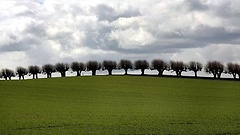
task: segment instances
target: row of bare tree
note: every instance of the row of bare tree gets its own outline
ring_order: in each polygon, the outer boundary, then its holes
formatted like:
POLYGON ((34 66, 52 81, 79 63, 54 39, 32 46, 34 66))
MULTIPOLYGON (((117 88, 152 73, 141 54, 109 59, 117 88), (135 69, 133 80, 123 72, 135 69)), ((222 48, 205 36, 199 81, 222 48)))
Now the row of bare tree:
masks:
MULTIPOLYGON (((38 74, 42 73, 47 75, 47 79, 52 77, 52 73, 57 72, 61 73, 61 77, 66 77, 66 71, 70 70, 77 73, 77 76, 80 76, 82 71, 92 71, 92 75, 96 75, 96 71, 101 69, 103 70, 107 70, 109 75, 112 75, 112 71, 115 69, 124 69, 127 76, 128 70, 131 69, 141 70, 141 75, 145 75, 144 74, 145 69, 157 70, 159 76, 162 76, 164 71, 170 71, 175 72, 177 76, 181 76, 182 72, 193 71, 196 77, 198 76, 197 73, 203 69, 203 65, 199 62, 192 61, 186 64, 181 61, 174 61, 166 62, 160 59, 151 60, 151 66, 148 61, 144 60, 138 60, 133 63, 129 60, 123 59, 118 63, 115 61, 109 60, 105 60, 101 63, 97 61, 89 61, 86 63, 78 62, 74 62, 70 64, 64 63, 58 63, 54 65, 50 64, 46 64, 41 67, 37 66, 30 66, 27 68, 21 67, 17 67, 16 72, 12 70, 8 69, 3 69, 0 73, 0 77, 3 78, 11 80, 12 77, 17 76, 19 77, 19 80, 24 79, 24 75, 32 75, 34 80, 38 78, 38 74)), ((226 66, 222 63, 218 61, 209 61, 204 68, 207 73, 212 74, 214 78, 221 78, 221 73, 227 73, 233 75, 233 78, 236 79, 238 74, 240 80, 240 65, 236 63, 228 63, 226 66)))

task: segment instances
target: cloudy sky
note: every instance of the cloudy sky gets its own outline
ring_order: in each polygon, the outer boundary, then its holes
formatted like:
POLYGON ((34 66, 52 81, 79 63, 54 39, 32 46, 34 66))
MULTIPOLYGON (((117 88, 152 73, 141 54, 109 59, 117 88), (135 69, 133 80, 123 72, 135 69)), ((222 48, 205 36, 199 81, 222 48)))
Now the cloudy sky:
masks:
POLYGON ((11 68, 15 69, 16 66, 42 65, 47 63, 66 62, 71 62, 76 61, 85 62, 92 59, 100 61, 105 59, 118 61, 123 58, 132 60, 143 59, 151 60, 157 58, 167 60, 181 60, 185 62, 193 60, 199 61, 205 63, 210 60, 219 60, 223 62, 240 62, 240 0, 120 0, 20 0, 0 0, 0 68, 11 68))

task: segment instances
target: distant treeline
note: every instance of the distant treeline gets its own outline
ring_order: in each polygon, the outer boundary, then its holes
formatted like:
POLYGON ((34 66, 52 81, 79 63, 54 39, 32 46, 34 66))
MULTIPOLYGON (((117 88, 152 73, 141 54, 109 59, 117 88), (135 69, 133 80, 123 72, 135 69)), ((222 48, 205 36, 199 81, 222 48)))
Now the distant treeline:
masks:
POLYGON ((115 61, 109 60, 105 60, 102 62, 94 61, 89 61, 86 63, 78 62, 74 62, 70 64, 66 63, 58 63, 54 65, 50 64, 46 64, 41 67, 34 65, 27 67, 29 68, 21 67, 17 67, 15 71, 8 69, 2 69, 0 73, 0 77, 10 81, 12 77, 18 76, 20 81, 22 78, 24 81, 24 76, 27 75, 33 76, 33 79, 37 79, 39 74, 46 74, 47 78, 52 78, 52 73, 57 72, 61 73, 61 77, 66 77, 66 71, 70 70, 76 73, 77 76, 81 76, 81 71, 91 71, 93 76, 96 75, 96 71, 101 69, 108 71, 108 75, 112 75, 112 70, 122 69, 125 71, 124 75, 128 75, 128 70, 131 69, 141 70, 141 75, 145 75, 145 69, 158 70, 158 76, 163 76, 163 71, 170 71, 175 72, 178 77, 182 76, 182 72, 194 72, 196 78, 198 76, 198 72, 204 69, 206 73, 212 74, 215 79, 220 78, 223 73, 231 74, 234 79, 240 78, 240 65, 237 63, 229 63, 225 65, 219 61, 209 61, 204 67, 200 62, 192 61, 188 63, 185 63, 181 61, 174 61, 166 62, 160 59, 155 59, 151 61, 151 65, 147 60, 137 60, 133 62, 127 59, 123 59, 118 63, 115 61))

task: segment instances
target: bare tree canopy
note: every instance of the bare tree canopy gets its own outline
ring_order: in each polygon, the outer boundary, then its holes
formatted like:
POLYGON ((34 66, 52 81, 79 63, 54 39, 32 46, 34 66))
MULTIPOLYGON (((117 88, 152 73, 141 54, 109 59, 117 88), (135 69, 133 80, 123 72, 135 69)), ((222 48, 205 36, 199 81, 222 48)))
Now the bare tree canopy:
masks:
POLYGON ((200 62, 193 61, 189 62, 187 69, 188 67, 188 70, 195 72, 194 73, 196 78, 197 76, 197 72, 202 70, 203 67, 201 63, 200 62))
POLYGON ((160 59, 156 59, 152 61, 152 69, 156 69, 158 71, 158 75, 161 76, 163 75, 164 70, 167 70, 168 68, 168 64, 162 60, 160 59))
POLYGON ((230 74, 232 74, 234 79, 236 79, 236 75, 238 75, 239 76, 239 80, 240 78, 240 65, 236 63, 228 63, 227 66, 227 72, 230 74))
POLYGON ((28 70, 26 68, 22 67, 17 67, 16 72, 19 77, 19 79, 20 81, 22 77, 23 81, 25 79, 24 76, 28 74, 28 70))
POLYGON ((136 62, 135 60, 134 66, 135 64, 135 69, 140 69, 141 71, 141 75, 145 75, 144 74, 145 69, 149 68, 149 63, 145 60, 137 60, 136 62))
POLYGON ((28 70, 29 70, 30 75, 33 75, 33 79, 36 79, 34 78, 38 79, 38 73, 42 73, 39 71, 41 71, 39 66, 35 66, 37 65, 33 66, 29 66, 28 70))
POLYGON ((77 72, 77 76, 80 76, 82 71, 84 71, 86 67, 84 63, 78 62, 73 62, 71 65, 71 67, 72 71, 77 72))
POLYGON ((108 75, 112 75, 112 70, 117 68, 117 65, 116 61, 106 60, 104 60, 102 64, 102 68, 103 70, 107 70, 108 71, 108 75))
POLYGON ((55 72, 55 68, 54 65, 50 64, 46 64, 42 66, 42 69, 43 73, 47 74, 47 78, 51 78, 52 77, 52 73, 55 72))
POLYGON ((2 69, 1 73, 0 74, 1 79, 3 77, 6 81, 7 79, 11 80, 11 78, 15 76, 15 74, 13 70, 7 69, 2 69))
POLYGON ((206 72, 210 74, 213 74, 214 78, 218 78, 216 77, 220 78, 222 73, 223 73, 224 69, 224 66, 221 62, 217 61, 212 61, 208 62, 205 68, 206 72))
POLYGON ((144 60, 137 60, 133 63, 129 60, 125 59, 121 59, 118 64, 115 60, 105 60, 101 63, 97 61, 93 60, 89 61, 85 63, 79 62, 72 62, 71 65, 64 63, 58 63, 54 65, 50 64, 44 64, 41 69, 39 66, 33 65, 26 68, 20 66, 15 69, 16 73, 10 69, 6 69, 0 70, 0 78, 10 79, 16 75, 20 78, 18 80, 25 79, 25 75, 29 74, 29 76, 33 75, 33 79, 37 79, 39 73, 46 75, 47 73, 47 78, 51 78, 53 72, 59 72, 62 78, 66 76, 66 70, 67 72, 71 66, 71 72, 77 72, 77 76, 81 76, 81 71, 91 71, 92 75, 96 75, 96 70, 108 70, 108 75, 112 75, 112 71, 115 69, 124 69, 125 71, 124 75, 128 75, 128 69, 141 70, 141 75, 145 75, 145 69, 158 70, 158 76, 162 76, 165 70, 173 72, 178 76, 182 76, 182 72, 184 71, 186 72, 193 71, 196 78, 198 77, 198 72, 203 70, 206 72, 213 75, 214 78, 221 78, 222 73, 231 74, 235 80, 238 76, 240 81, 240 64, 236 63, 230 62, 225 65, 219 61, 210 61, 204 66, 199 62, 195 61, 191 61, 187 64, 181 61, 174 61, 166 62, 161 59, 152 59, 150 67, 148 61, 144 60))
POLYGON ((126 59, 121 59, 123 60, 120 60, 119 64, 119 68, 122 69, 126 70, 125 71, 125 75, 129 74, 127 73, 128 69, 132 69, 133 67, 133 65, 131 61, 126 59))
POLYGON ((69 69, 69 65, 66 63, 57 63, 55 66, 56 71, 60 73, 61 75, 61 77, 66 77, 66 71, 70 70, 69 69))
POLYGON ((185 72, 187 68, 185 64, 181 61, 171 61, 170 64, 170 70, 171 70, 175 71, 177 76, 181 76, 181 75, 184 70, 185 72))
POLYGON ((100 70, 101 68, 101 64, 96 61, 88 61, 86 65, 87 67, 88 72, 89 71, 92 71, 92 75, 96 75, 96 70, 100 70))

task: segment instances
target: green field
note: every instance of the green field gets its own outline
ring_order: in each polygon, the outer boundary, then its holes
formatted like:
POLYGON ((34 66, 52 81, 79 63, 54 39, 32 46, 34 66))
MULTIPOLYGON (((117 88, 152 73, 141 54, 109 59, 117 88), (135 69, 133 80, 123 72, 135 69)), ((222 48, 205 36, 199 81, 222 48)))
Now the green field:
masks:
POLYGON ((0 81, 0 134, 220 134, 240 134, 240 82, 234 81, 212 80, 167 78, 132 76, 98 76, 90 77, 81 77, 59 78, 18 81, 0 81))

